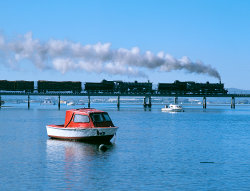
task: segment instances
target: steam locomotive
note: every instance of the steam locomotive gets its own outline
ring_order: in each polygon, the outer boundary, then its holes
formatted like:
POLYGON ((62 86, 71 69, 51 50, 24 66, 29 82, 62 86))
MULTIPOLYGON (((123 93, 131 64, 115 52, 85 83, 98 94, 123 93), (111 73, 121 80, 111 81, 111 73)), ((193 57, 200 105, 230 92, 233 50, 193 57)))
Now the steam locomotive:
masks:
POLYGON ((228 91, 224 88, 224 84, 220 82, 221 83, 208 83, 210 82, 202 83, 198 83, 190 81, 185 82, 181 82, 177 80, 173 83, 159 83, 158 86, 158 93, 163 94, 227 94, 228 91))
MULTIPOLYGON (((148 81, 149 82, 136 82, 110 81, 104 80, 100 82, 87 82, 83 85, 81 82, 65 81, 57 82, 59 81, 45 81, 39 80, 37 83, 37 93, 56 92, 65 92, 80 93, 83 91, 89 93, 113 93, 138 94, 143 94, 147 93, 154 94, 182 94, 186 95, 191 94, 227 94, 227 90, 225 90, 223 83, 198 83, 190 81, 183 82, 177 81, 173 83, 159 83, 157 89, 155 90, 152 89, 152 83, 148 81)), ((14 81, 0 80, 0 91, 18 91, 31 92, 31 93, 35 91, 34 81, 14 81)))

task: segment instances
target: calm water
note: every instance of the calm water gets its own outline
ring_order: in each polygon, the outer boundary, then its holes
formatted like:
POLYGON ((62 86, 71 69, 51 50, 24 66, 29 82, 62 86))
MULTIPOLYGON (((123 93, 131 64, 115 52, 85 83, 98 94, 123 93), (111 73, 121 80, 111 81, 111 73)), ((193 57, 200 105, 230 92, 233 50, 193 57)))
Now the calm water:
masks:
POLYGON ((249 106, 236 107, 234 111, 228 106, 210 106, 206 111, 199 107, 188 107, 184 113, 164 113, 160 111, 161 106, 153 106, 152 111, 144 111, 141 105, 131 106, 122 105, 120 112, 112 105, 97 104, 92 106, 109 112, 114 124, 119 127, 114 145, 108 150, 104 152, 98 150, 98 145, 67 141, 52 140, 47 137, 45 124, 63 124, 66 107, 58 111, 56 106, 37 106, 31 105, 31 109, 27 110, 25 106, 0 109, 0 190, 125 190, 246 190, 250 190, 250 110, 249 106))

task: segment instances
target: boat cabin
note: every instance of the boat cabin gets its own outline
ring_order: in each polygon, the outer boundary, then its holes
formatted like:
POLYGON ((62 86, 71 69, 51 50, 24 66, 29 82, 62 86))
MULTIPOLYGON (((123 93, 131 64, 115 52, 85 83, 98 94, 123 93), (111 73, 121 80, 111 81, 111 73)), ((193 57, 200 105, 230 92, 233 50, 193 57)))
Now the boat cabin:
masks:
POLYGON ((86 128, 105 127, 114 127, 113 123, 108 114, 109 113, 100 110, 94 109, 80 108, 82 109, 75 109, 67 110, 66 113, 65 119, 64 128, 86 128))
POLYGON ((171 105, 165 105, 165 108, 176 109, 182 109, 182 106, 174 104, 169 104, 171 105))

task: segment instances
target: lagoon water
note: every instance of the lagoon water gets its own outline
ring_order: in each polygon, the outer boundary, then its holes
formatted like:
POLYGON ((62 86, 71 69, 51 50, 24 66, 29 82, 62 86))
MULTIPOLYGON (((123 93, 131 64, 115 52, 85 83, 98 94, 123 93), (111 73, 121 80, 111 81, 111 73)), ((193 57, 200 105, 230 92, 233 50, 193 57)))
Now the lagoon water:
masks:
POLYGON ((224 190, 250 190, 250 106, 236 106, 236 109, 230 109, 230 106, 209 106, 205 111, 200 106, 192 107, 186 107, 184 113, 164 113, 159 109, 163 106, 153 105, 151 111, 143 109, 141 105, 122 105, 118 112, 115 105, 101 104, 95 104, 91 106, 109 112, 114 124, 119 127, 114 145, 105 152, 99 150, 97 145, 78 142, 54 140, 47 137, 45 124, 62 124, 64 120, 65 110, 70 108, 65 106, 59 111, 56 106, 48 106, 32 105, 29 111, 25 105, 2 108, 0 114, 0 190, 113 190, 224 190))

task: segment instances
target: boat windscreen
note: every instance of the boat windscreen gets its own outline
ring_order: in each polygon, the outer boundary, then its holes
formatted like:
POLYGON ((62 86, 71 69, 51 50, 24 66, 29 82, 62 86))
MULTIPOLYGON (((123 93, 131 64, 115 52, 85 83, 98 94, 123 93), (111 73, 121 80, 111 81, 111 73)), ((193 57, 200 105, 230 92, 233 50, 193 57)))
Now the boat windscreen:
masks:
POLYGON ((106 113, 103 114, 103 115, 105 119, 105 121, 111 121, 111 120, 108 114, 106 113))
POLYGON ((89 123, 89 121, 90 121, 88 116, 86 115, 82 115, 76 114, 74 117, 74 122, 77 123, 89 123))
POLYGON ((103 118, 102 114, 98 113, 99 114, 92 114, 92 116, 91 116, 93 120, 93 122, 98 122, 96 123, 103 122, 104 122, 104 118, 103 118))

